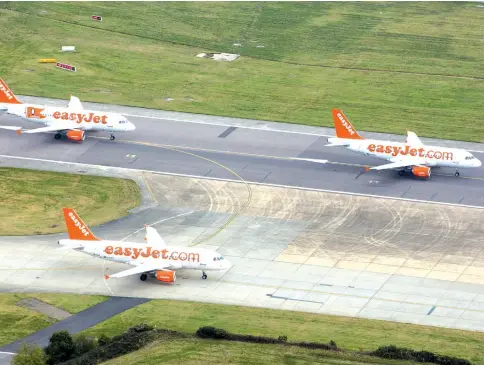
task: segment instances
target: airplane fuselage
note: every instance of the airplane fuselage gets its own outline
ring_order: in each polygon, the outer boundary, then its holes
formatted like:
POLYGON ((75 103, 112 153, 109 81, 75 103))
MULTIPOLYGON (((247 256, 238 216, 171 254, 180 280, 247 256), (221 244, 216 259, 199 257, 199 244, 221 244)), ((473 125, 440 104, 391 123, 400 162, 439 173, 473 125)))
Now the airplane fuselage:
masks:
POLYGON ((426 145, 413 145, 406 143, 391 141, 364 139, 352 139, 328 138, 329 143, 338 143, 345 142, 348 144, 341 146, 351 151, 384 160, 391 161, 403 158, 418 158, 424 160, 429 167, 437 166, 442 167, 467 168, 479 167, 481 162, 463 149, 450 148, 426 145))
POLYGON ((80 243, 83 247, 75 250, 82 252, 91 256, 104 259, 118 263, 132 264, 134 260, 144 263, 151 262, 155 260, 161 260, 165 263, 170 263, 169 269, 177 270, 180 269, 191 269, 207 271, 217 271, 227 269, 226 260, 220 259, 221 255, 214 251, 196 247, 185 247, 167 246, 159 247, 144 243, 138 243, 114 241, 102 240, 104 241, 86 241, 65 239, 59 241, 59 245, 80 243))
POLYGON ((77 111, 71 108, 31 104, 12 104, 7 107, 7 113, 20 117, 30 122, 47 126, 64 122, 70 125, 65 129, 69 129, 73 122, 76 124, 77 128, 85 130, 119 132, 127 131, 131 129, 131 123, 127 122, 125 117, 116 113, 88 110, 84 109, 77 111))

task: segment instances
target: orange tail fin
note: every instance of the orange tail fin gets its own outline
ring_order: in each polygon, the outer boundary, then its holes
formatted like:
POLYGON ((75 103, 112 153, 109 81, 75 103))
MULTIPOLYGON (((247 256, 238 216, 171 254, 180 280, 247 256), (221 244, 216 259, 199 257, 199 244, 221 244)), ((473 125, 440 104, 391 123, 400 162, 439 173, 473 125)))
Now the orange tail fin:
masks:
POLYGON ((342 111, 337 109, 332 110, 334 125, 335 125, 336 135, 338 138, 351 139, 364 139, 357 132, 350 122, 345 116, 342 111))
POLYGON ((0 103, 18 104, 22 104, 21 102, 17 100, 16 96, 14 94, 8 87, 5 82, 1 79, 0 80, 0 103))
POLYGON ((76 240, 80 240, 99 241, 99 239, 92 233, 88 227, 77 214, 73 209, 69 208, 63 208, 64 217, 67 228, 69 239, 76 240))

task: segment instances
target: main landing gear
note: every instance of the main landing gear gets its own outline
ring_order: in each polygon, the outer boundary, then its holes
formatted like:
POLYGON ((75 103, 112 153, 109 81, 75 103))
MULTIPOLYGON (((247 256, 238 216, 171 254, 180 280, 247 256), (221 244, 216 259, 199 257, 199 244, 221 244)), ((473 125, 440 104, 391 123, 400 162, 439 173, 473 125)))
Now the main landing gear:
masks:
POLYGON ((146 280, 148 276, 146 273, 142 273, 144 274, 141 274, 140 279, 142 281, 146 281, 146 280))
POLYGON ((62 134, 60 133, 56 133, 54 137, 56 139, 61 139, 62 138, 62 134))
POLYGON ((203 280, 207 279, 207 275, 204 271, 203 273, 202 275, 202 279, 205 279, 203 280))
POLYGON ((114 140, 115 138, 115 137, 114 133, 111 133, 110 140, 114 140))
POLYGON ((460 175, 460 174, 457 169, 456 172, 454 174, 455 177, 459 177, 460 175))

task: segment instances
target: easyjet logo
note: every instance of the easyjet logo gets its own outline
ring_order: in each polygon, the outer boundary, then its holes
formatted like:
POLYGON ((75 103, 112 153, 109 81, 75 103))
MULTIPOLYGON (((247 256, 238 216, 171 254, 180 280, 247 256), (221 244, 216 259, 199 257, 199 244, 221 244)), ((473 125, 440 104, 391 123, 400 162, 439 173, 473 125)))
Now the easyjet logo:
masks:
POLYGON ((337 115, 338 118, 346 129, 347 129, 350 134, 351 135, 355 134, 355 132, 351 125, 348 123, 341 113, 338 112, 337 115))
POLYGON ((26 111, 28 119, 29 118, 34 118, 43 119, 47 117, 41 113, 45 109, 32 107, 27 107, 26 111))
POLYGON ((75 226, 79 228, 79 229, 85 237, 89 236, 89 231, 88 231, 86 226, 80 222, 79 221, 75 215, 71 212, 70 211, 68 215, 73 222, 75 226))
POLYGON ((446 152, 430 150, 426 150, 425 148, 412 148, 407 145, 405 147, 389 145, 373 144, 369 144, 367 148, 369 152, 374 152, 378 153, 389 154, 393 156, 402 155, 418 156, 425 158, 431 158, 445 160, 453 160, 453 152, 446 152))
POLYGON ((0 81, 0 89, 7 97, 10 100, 14 98, 11 92, 10 91, 3 82, 4 81, 0 81))
POLYGON ((75 120, 79 124, 83 122, 90 123, 90 122, 97 123, 107 124, 107 115, 96 115, 92 112, 87 114, 83 113, 70 113, 57 111, 52 114, 54 119, 69 120, 75 120))
POLYGON ((103 251, 104 252, 109 255, 122 256, 126 256, 135 259, 139 257, 148 258, 150 257, 156 259, 161 258, 165 260, 176 260, 185 261, 200 262, 200 255, 197 253, 191 253, 174 251, 170 254, 168 253, 169 251, 165 249, 161 250, 153 250, 153 247, 147 246, 142 248, 120 247, 106 246, 103 251))

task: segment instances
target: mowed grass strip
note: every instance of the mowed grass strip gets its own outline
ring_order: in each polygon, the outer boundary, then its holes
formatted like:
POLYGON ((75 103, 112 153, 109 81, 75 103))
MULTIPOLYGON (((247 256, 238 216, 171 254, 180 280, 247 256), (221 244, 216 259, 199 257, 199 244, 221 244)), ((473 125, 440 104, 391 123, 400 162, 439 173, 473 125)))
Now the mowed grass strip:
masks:
POLYGON ((484 364, 484 355, 482 348, 484 333, 422 326, 374 320, 277 310, 169 300, 153 300, 109 319, 83 332, 97 337, 104 333, 109 336, 120 334, 130 327, 142 323, 177 331, 193 333, 201 326, 215 326, 233 333, 258 335, 272 337, 286 335, 289 341, 307 341, 327 343, 332 340, 341 348, 357 351, 371 351, 380 346, 393 344, 400 347, 407 347, 416 350, 425 350, 447 355, 465 358, 476 364, 484 364))
POLYGON ((48 294, 44 293, 34 294, 20 294, 2 293, 0 296, 0 346, 10 343, 51 325, 56 321, 34 310, 26 308, 16 305, 21 299, 34 298, 62 309, 72 314, 77 313, 101 302, 105 301, 107 297, 101 296, 97 296, 70 294, 48 294))
POLYGON ((139 205, 141 200, 139 188, 133 180, 62 173, 10 168, 0 168, 0 236, 42 234, 61 232, 66 230, 62 210, 63 206, 74 208, 87 224, 95 226, 127 215, 129 210, 139 205))
POLYGON ((394 361, 365 356, 359 356, 335 353, 325 351, 277 345, 265 345, 248 343, 193 339, 175 339, 154 343, 143 349, 102 363, 106 365, 136 365, 180 364, 180 363, 193 365, 204 364, 218 365, 235 364, 247 365, 274 364, 286 364, 297 365, 321 363, 334 365, 363 364, 386 364, 403 365, 416 363, 404 361, 394 361))
POLYGON ((341 3, 321 2, 293 3, 241 2, 212 4, 200 3, 169 3, 118 2, 114 5, 108 2, 84 3, 63 3, 59 4, 41 3, 36 6, 19 2, 10 2, 3 6, 8 9, 43 18, 126 34, 221 52, 231 52, 262 59, 301 64, 438 74, 484 77, 482 65, 482 31, 481 26, 484 22, 484 11, 477 3, 433 2, 407 3, 396 2, 374 3, 341 3), (91 15, 103 15, 103 22, 96 22, 91 20, 91 15))
POLYGON ((15 93, 66 99, 71 92, 82 100, 199 113, 333 127, 331 108, 342 108, 357 130, 404 134, 406 127, 422 136, 474 141, 484 141, 484 125, 481 121, 484 110, 484 74, 479 25, 484 23, 484 11, 474 3, 389 3, 373 4, 363 3, 233 3, 217 4, 195 3, 75 3, 5 3, 0 11, 0 25, 5 32, 0 48, 0 73, 15 93), (243 57, 233 62, 219 62, 194 57, 199 53, 215 50, 240 53, 243 57), (57 69, 51 64, 38 64, 39 58, 52 58, 77 66, 76 74, 57 69), (459 78, 390 72, 393 71, 456 75, 470 78, 459 78), (76 45, 77 53, 60 53, 60 41, 64 45, 76 45), (103 15, 103 23, 97 23, 90 20, 92 14, 103 15), (384 71, 350 70, 339 67, 366 68, 384 71), (238 42, 245 45, 240 49, 231 45, 238 42), (176 45, 168 41, 191 46, 176 45))

